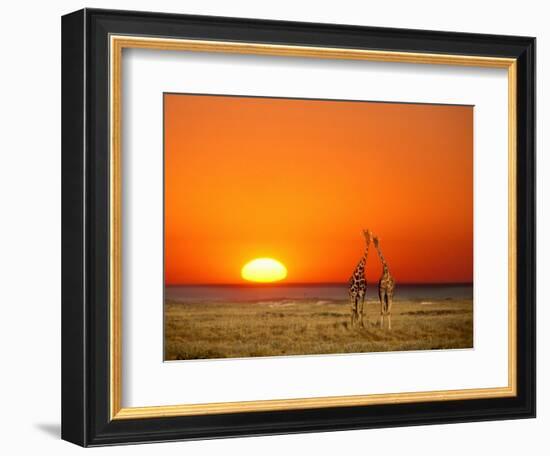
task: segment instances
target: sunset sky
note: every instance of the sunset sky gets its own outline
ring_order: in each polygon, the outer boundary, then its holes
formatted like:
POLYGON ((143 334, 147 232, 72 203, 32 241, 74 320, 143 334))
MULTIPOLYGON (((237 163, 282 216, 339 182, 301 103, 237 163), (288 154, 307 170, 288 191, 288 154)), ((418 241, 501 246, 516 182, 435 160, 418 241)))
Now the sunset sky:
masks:
MULTIPOLYGON (((473 107, 411 104, 330 101, 165 94, 165 284, 218 284, 243 283, 240 273, 243 265, 254 258, 267 257, 279 260, 289 271, 284 283, 346 282, 364 251, 363 228, 369 228, 379 236, 381 248, 398 283, 430 283, 473 282, 473 107)), ((381 268, 372 243, 367 263, 367 279, 378 280, 381 268)))

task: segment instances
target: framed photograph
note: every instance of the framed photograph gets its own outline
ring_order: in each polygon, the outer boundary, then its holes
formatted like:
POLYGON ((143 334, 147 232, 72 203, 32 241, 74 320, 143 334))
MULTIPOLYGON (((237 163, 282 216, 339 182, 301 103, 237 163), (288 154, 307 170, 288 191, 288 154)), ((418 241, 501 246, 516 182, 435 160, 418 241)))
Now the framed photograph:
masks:
POLYGON ((62 438, 83 446, 535 417, 535 38, 167 14, 85 9, 62 17, 62 438))

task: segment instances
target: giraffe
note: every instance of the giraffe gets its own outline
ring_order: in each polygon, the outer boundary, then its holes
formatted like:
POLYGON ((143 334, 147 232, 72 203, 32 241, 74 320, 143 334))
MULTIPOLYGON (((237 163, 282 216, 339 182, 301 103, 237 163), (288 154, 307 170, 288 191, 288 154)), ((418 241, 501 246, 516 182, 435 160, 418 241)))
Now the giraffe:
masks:
POLYGON ((374 245, 377 251, 383 267, 382 274, 378 286, 378 291, 381 308, 380 318, 381 316, 380 327, 383 327, 384 323, 384 316, 388 316, 388 329, 391 330, 391 311, 395 286, 395 281, 390 272, 386 261, 381 251, 378 237, 374 235, 373 239, 374 245))
POLYGON ((369 229, 363 231, 366 243, 366 247, 362 258, 361 258, 349 280, 349 293, 351 308, 351 326, 353 327, 359 317, 361 326, 364 326, 363 319, 363 311, 367 285, 365 275, 365 267, 370 243, 372 235, 369 229))

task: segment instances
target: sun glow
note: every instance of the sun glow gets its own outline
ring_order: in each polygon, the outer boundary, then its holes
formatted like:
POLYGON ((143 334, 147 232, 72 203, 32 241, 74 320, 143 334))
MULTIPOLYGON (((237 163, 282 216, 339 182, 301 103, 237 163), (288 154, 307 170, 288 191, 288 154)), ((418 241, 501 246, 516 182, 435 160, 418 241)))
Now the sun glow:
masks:
POLYGON ((270 282, 274 282, 282 280, 287 277, 287 268, 280 262, 271 258, 258 258, 248 262, 242 267, 241 272, 242 278, 248 281, 265 283, 270 282))

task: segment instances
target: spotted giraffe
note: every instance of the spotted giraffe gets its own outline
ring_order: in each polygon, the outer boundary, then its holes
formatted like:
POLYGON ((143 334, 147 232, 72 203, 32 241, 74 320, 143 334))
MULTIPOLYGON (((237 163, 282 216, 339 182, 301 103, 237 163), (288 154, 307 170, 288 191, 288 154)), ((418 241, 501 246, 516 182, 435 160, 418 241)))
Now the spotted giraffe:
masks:
POLYGON ((382 274, 378 286, 379 299, 381 307, 380 318, 380 327, 383 327, 384 323, 384 316, 387 316, 388 320, 388 329, 391 330, 391 314, 395 285, 395 281, 390 272, 386 261, 381 251, 378 237, 374 235, 373 241, 383 267, 382 274))
POLYGON ((368 230, 363 230, 364 238, 365 236, 366 246, 364 254, 357 265, 352 275, 349 280, 349 293, 351 308, 351 326, 353 327, 359 318, 361 326, 364 326, 363 319, 364 302, 366 295, 366 290, 367 284, 365 276, 365 269, 371 237, 371 232, 368 230))

